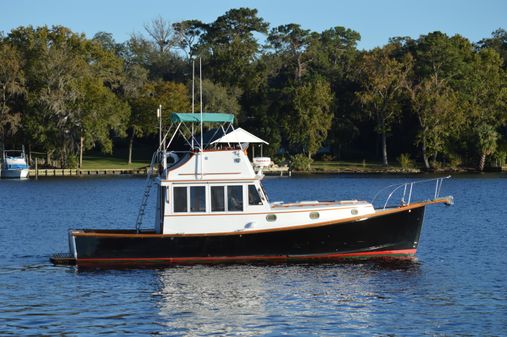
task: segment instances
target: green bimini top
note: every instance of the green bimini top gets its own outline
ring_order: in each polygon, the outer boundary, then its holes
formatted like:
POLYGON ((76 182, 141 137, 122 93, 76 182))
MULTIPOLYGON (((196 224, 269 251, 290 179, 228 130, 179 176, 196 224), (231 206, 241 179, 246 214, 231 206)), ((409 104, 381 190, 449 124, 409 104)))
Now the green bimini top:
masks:
MULTIPOLYGON (((202 122, 207 123, 227 123, 225 122, 234 123, 234 115, 226 113, 210 113, 202 113, 202 122)), ((201 113, 179 113, 173 112, 171 116, 171 122, 182 122, 197 123, 201 123, 201 113)))

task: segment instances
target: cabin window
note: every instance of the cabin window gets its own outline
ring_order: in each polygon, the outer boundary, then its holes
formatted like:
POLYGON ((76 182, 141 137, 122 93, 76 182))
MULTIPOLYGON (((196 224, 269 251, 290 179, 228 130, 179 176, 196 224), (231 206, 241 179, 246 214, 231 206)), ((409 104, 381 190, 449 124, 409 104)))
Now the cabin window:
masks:
POLYGON ((248 193, 249 205, 262 205, 262 202, 258 191, 255 186, 256 185, 248 185, 248 193))
POLYGON ((241 185, 237 185, 239 186, 227 186, 228 207, 228 211, 243 211, 243 189, 241 185))
POLYGON ((174 208, 174 212, 187 212, 187 187, 174 187, 173 192, 174 208))
POLYGON ((191 186, 190 189, 191 212, 206 212, 206 203, 205 186, 191 186))
POLYGON ((212 212, 221 212, 225 211, 225 191, 224 186, 211 186, 211 208, 212 212))

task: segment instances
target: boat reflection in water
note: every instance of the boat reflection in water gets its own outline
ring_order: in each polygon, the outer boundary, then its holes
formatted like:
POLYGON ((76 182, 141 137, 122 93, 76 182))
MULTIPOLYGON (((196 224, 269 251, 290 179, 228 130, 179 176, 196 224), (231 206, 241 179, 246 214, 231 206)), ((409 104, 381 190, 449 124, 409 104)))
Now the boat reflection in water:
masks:
POLYGON ((225 266, 201 266, 170 268, 158 271, 160 279, 160 288, 155 295, 160 298, 158 304, 159 308, 160 324, 166 327, 168 331, 176 332, 189 336, 195 336, 212 334, 221 335, 230 334, 248 336, 272 334, 277 335, 291 333, 296 335, 313 334, 315 326, 331 335, 333 331, 342 333, 347 330, 366 328, 380 323, 382 317, 374 314, 380 308, 370 305, 384 298, 387 305, 391 297, 416 283, 419 277, 419 264, 415 262, 392 262, 380 263, 367 262, 362 264, 278 265, 255 266, 247 265, 225 266), (385 284, 386 278, 393 278, 392 282, 385 284))
POLYGON ((269 327, 262 329, 266 316, 270 314, 268 307, 270 292, 265 290, 271 282, 266 278, 273 277, 266 273, 270 268, 240 266, 234 267, 218 266, 212 267, 197 266, 160 270, 160 276, 161 287, 158 294, 161 298, 159 303, 160 309, 161 323, 172 330, 180 331, 187 335, 201 335, 213 333, 226 333, 233 329, 235 334, 240 334, 246 336, 271 332, 269 327), (255 333, 251 327, 256 327, 255 333))

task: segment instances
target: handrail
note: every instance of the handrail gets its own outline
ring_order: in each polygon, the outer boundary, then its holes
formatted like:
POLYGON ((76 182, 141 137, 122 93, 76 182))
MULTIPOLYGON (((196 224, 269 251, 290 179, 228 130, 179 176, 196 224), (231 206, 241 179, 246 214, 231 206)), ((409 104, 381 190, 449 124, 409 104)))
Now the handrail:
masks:
POLYGON ((378 191, 373 198, 371 202, 373 204, 379 195, 384 191, 392 189, 389 194, 384 204, 383 209, 385 210, 387 206, 389 201, 395 192, 399 190, 403 187, 403 194, 401 200, 401 205, 409 205, 412 200, 412 196, 414 188, 414 185, 431 182, 435 182, 435 188, 434 192, 433 201, 439 197, 444 179, 448 179, 452 177, 449 174, 449 176, 415 181, 398 184, 393 184, 385 187, 378 191), (405 201, 406 196, 407 200, 405 201))

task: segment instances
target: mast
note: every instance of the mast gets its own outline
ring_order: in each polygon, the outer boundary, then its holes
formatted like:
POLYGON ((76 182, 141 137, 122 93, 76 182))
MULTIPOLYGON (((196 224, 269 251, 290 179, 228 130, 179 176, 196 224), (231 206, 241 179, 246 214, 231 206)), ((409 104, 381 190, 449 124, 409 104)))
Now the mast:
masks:
POLYGON ((159 105, 157 109, 158 127, 158 147, 162 146, 162 105, 159 105))
MULTIPOLYGON (((195 101, 195 60, 192 60, 192 113, 196 112, 195 111, 194 109, 195 101)), ((194 125, 192 122, 191 129, 192 133, 191 140, 191 150, 195 149, 194 148, 194 125)))
POLYGON ((201 174, 201 180, 203 177, 203 148, 204 150, 203 143, 203 115, 202 94, 202 60, 203 59, 199 58, 199 62, 200 80, 200 148, 201 174))

